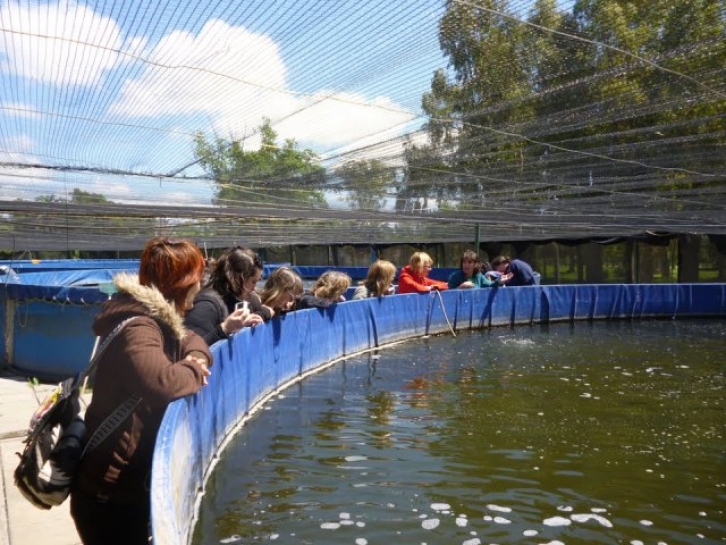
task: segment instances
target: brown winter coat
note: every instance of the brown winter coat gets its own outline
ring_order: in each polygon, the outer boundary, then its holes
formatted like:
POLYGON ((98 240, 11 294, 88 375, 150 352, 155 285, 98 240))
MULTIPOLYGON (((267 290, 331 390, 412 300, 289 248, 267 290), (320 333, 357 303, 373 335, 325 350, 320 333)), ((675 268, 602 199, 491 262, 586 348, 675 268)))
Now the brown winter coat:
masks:
POLYGON ((211 353, 202 338, 184 329, 182 317, 157 289, 140 285, 135 275, 122 274, 115 277, 118 295, 104 304, 93 325, 94 333, 104 338, 118 324, 128 317, 135 316, 110 343, 98 363, 94 379, 92 400, 86 412, 87 439, 106 417, 133 394, 143 399, 131 415, 99 446, 86 454, 79 470, 75 486, 92 496, 120 502, 148 501, 151 464, 156 436, 167 405, 174 400, 199 391, 203 383, 202 370, 197 363, 185 361, 185 357, 190 354, 212 360, 211 353))

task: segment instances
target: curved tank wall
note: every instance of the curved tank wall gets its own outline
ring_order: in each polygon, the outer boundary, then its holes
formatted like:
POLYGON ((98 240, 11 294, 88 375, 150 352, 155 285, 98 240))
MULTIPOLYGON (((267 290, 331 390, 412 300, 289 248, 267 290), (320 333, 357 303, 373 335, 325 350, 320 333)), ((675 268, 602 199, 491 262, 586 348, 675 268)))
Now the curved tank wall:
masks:
POLYGON ((157 439, 152 476, 152 515, 154 543, 165 545, 184 545, 189 543, 198 506, 207 477, 213 469, 218 455, 236 431, 265 401, 291 384, 350 355, 413 337, 466 329, 571 320, 715 317, 726 316, 726 284, 680 284, 676 285, 591 285, 551 286, 449 291, 441 293, 403 295, 342 303, 327 310, 311 309, 292 313, 252 329, 247 329, 213 346, 215 361, 209 383, 199 394, 173 402, 167 411, 157 439))
MULTIPOLYGON (((20 375, 35 378, 44 382, 57 382, 82 371, 87 365, 94 341, 91 326, 95 316, 113 288, 112 277, 120 272, 137 272, 139 260, 34 260, 30 261, 0 261, 0 327, 3 334, 0 338, 0 349, 2 364, 20 375)), ((330 267, 302 267, 297 270, 305 278, 314 279, 330 267)), ((338 268, 356 279, 366 276, 367 267, 338 268)), ((270 272, 284 263, 269 263, 264 266, 263 277, 270 272)))

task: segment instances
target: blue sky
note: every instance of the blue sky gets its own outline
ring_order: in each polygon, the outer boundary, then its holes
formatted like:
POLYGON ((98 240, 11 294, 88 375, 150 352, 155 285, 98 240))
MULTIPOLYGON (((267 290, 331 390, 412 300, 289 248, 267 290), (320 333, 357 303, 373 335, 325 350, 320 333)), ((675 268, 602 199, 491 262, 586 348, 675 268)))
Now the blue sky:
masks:
MULTIPOLYGON (((33 198, 39 194, 62 195, 76 187, 120 201, 163 201, 196 204, 210 200, 211 185, 153 177, 7 168, 12 163, 52 165, 134 173, 201 175, 201 170, 193 165, 193 134, 200 130, 207 136, 241 139, 250 150, 260 145, 254 131, 267 116, 281 139, 292 138, 330 162, 352 152, 416 130, 425 122, 420 110, 422 94, 428 90, 433 72, 447 65, 438 45, 438 22, 444 10, 444 0, 224 0, 209 2, 194 0, 58 1, 0 0, 0 164, 0 199, 33 198)), ((524 12, 531 4, 528 0, 511 3, 524 12)))
MULTIPOLYGON (((258 145, 253 130, 268 116, 280 138, 295 138, 301 147, 311 148, 325 159, 420 127, 420 102, 435 69, 446 64, 438 48, 437 23, 444 6, 440 0, 397 0, 393 2, 285 1, 205 2, 192 1, 62 2, 0 1, 0 161, 7 163, 47 164, 150 173, 171 173, 193 161, 192 135, 197 131, 229 138, 242 138, 251 149, 258 145)), ((30 183, 38 192, 60 194, 84 183, 82 189, 132 199, 136 193, 158 199, 158 187, 172 187, 173 182, 132 177, 58 174, 28 169, 3 177, 0 199, 31 198, 30 183)), ((189 177, 201 173, 192 167, 182 171, 189 177)), ((187 192, 190 184, 182 182, 179 191, 187 192)))

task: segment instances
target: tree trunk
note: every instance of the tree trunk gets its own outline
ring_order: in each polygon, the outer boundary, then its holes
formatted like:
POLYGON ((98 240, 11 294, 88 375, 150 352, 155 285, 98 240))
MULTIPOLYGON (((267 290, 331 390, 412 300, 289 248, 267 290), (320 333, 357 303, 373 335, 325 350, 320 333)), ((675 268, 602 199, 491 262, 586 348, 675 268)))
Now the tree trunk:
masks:
POLYGON ((646 244, 639 244, 640 252, 640 268, 639 283, 652 283, 654 276, 654 259, 653 255, 654 251, 653 247, 646 244))
POLYGON ((699 281, 700 235, 680 235, 678 239, 679 245, 678 278, 678 283, 691 283, 699 281))
POLYGON ((593 243, 584 246, 585 268, 585 281, 588 283, 597 284, 602 283, 604 279, 603 268, 603 249, 601 245, 593 243))

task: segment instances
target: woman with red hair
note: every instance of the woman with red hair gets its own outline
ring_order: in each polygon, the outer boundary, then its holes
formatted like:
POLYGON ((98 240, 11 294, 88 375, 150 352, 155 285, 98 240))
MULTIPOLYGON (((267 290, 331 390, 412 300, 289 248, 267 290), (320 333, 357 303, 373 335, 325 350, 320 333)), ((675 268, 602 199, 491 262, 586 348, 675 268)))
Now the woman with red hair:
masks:
POLYGON ((132 318, 111 341, 100 357, 95 372, 92 400, 85 414, 86 440, 123 404, 133 407, 119 418, 120 422, 99 445, 85 453, 78 471, 71 497, 71 513, 83 545, 148 544, 150 513, 149 483, 156 435, 168 404, 177 399, 198 392, 207 382, 213 357, 203 339, 183 327, 183 316, 191 308, 206 266, 201 252, 191 241, 153 238, 144 246, 138 276, 122 272, 114 278, 117 293, 103 305, 93 324, 94 333, 103 339, 128 318, 132 318))

